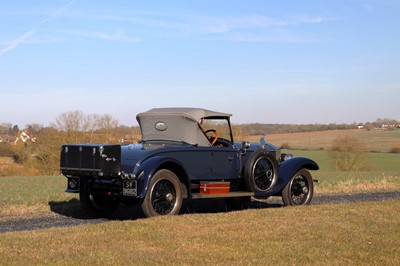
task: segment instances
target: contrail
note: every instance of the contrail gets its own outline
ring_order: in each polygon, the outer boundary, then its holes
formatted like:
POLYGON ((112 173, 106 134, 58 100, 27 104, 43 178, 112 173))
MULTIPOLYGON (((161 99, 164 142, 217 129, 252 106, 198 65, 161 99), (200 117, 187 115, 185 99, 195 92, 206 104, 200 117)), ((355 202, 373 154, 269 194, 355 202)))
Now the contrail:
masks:
POLYGON ((16 48, 19 44, 26 42, 24 41, 28 39, 36 32, 33 30, 29 30, 31 31, 26 32, 20 36, 16 39, 12 41, 9 45, 1 50, 0 51, 0 56, 1 56, 11 51, 16 48))
POLYGON ((14 40, 4 48, 0 50, 0 57, 16 48, 21 44, 22 44, 27 40, 33 35, 36 33, 37 28, 56 19, 60 17, 67 7, 68 7, 76 0, 72 0, 62 7, 53 12, 51 15, 42 20, 31 28, 30 30, 24 33, 14 40))

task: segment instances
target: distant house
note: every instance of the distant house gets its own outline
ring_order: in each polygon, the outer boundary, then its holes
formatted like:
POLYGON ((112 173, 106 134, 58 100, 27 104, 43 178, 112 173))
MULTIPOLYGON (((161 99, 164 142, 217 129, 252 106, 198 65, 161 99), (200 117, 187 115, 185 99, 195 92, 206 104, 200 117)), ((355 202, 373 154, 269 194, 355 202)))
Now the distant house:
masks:
POLYGON ((390 128, 400 128, 400 124, 382 124, 382 126, 381 127, 385 129, 390 128))
POLYGON ((357 125, 358 130, 359 129, 363 129, 364 128, 364 124, 360 123, 357 125))

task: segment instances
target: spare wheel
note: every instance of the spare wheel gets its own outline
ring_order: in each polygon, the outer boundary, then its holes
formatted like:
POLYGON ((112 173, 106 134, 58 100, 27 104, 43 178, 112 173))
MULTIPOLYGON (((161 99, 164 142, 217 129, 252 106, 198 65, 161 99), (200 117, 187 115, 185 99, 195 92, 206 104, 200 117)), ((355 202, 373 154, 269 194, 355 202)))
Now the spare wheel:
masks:
POLYGON ((269 192, 275 186, 278 181, 278 163, 275 157, 271 153, 264 149, 258 149, 251 154, 246 162, 244 172, 246 185, 248 190, 254 192, 269 192))

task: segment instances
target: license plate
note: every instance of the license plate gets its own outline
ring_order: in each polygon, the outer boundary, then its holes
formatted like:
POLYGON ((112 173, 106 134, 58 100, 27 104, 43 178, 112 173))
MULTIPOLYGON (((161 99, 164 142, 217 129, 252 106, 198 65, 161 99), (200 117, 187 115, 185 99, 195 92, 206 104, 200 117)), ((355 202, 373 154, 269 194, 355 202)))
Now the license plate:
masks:
POLYGON ((126 196, 137 196, 137 181, 135 180, 123 180, 123 195, 126 196))

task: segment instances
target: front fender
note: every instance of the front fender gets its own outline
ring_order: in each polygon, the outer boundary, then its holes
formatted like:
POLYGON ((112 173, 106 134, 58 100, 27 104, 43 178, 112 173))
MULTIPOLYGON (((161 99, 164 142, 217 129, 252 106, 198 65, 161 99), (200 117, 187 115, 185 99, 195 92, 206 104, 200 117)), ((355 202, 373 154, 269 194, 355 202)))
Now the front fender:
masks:
POLYGON ((178 165, 183 169, 183 167, 180 162, 172 158, 164 156, 156 156, 146 159, 136 166, 134 170, 134 174, 137 178, 137 198, 144 198, 149 187, 151 179, 154 175, 160 168, 164 164, 168 163, 172 163, 178 165))
POLYGON ((301 169, 305 168, 309 170, 319 170, 319 168, 318 164, 314 161, 308 158, 304 157, 295 157, 293 158, 288 160, 282 163, 279 168, 278 173, 279 177, 279 181, 275 189, 273 190, 277 193, 273 193, 275 194, 280 193, 287 184, 296 173, 301 169))
POLYGON ((314 161, 308 158, 304 157, 295 157, 285 161, 279 166, 278 173, 278 183, 271 192, 266 195, 255 195, 255 197, 262 197, 280 195, 284 188, 295 174, 301 169, 305 168, 309 170, 318 170, 319 168, 318 164, 314 161))

